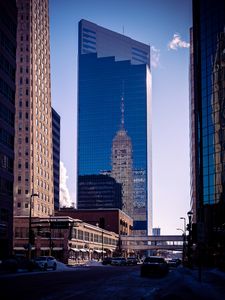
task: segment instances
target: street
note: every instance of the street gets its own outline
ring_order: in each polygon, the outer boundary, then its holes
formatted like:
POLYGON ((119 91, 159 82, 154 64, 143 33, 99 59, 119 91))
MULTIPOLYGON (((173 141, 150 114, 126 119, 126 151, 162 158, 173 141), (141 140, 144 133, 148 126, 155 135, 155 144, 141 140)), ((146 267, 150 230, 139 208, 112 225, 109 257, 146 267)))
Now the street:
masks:
POLYGON ((140 277, 140 265, 134 266, 124 266, 120 267, 110 266, 102 266, 88 266, 69 268, 62 270, 42 272, 22 273, 12 274, 1 276, 0 281, 1 300, 13 299, 30 300, 65 300, 80 299, 84 300, 107 299, 126 299, 132 300, 141 299, 139 300, 150 299, 158 300, 165 299, 199 299, 210 300, 222 299, 225 295, 225 274, 217 272, 203 271, 202 282, 198 281, 197 271, 190 270, 180 267, 170 270, 169 274, 163 278, 144 278, 140 277))

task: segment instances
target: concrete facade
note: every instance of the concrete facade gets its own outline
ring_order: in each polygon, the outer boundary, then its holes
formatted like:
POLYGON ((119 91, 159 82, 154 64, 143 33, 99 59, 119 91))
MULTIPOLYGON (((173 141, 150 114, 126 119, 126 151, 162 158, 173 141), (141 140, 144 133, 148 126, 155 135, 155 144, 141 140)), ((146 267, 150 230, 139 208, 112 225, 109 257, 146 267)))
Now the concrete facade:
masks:
POLYGON ((48 7, 48 0, 39 1, 33 0, 17 0, 18 15, 17 44, 16 101, 15 130, 15 151, 14 174, 14 216, 28 216, 30 197, 34 192, 40 195, 32 198, 32 216, 48 216, 53 214, 54 210, 53 166, 52 141, 52 124, 50 70, 49 22, 48 7))

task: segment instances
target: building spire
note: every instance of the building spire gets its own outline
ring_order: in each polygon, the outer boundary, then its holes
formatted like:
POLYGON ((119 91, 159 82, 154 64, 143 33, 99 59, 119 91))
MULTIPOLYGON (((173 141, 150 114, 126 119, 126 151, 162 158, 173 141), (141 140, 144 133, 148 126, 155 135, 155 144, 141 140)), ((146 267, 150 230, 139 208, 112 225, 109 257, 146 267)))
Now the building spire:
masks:
POLYGON ((124 82, 123 80, 122 89, 121 104, 121 130, 124 130, 124 82))

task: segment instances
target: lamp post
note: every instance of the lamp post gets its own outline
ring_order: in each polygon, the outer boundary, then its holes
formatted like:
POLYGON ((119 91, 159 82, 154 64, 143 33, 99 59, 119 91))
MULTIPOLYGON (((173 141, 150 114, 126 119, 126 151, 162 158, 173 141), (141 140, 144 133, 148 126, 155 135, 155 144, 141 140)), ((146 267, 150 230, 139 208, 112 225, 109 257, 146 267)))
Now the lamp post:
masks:
POLYGON ((184 230, 180 228, 176 228, 176 230, 178 230, 182 231, 183 235, 182 233, 183 237, 183 243, 182 258, 182 262, 184 265, 185 255, 185 250, 186 244, 185 246, 186 240, 186 234, 184 230))
POLYGON ((103 237, 104 232, 103 234, 103 228, 102 231, 102 262, 104 257, 103 252, 103 248, 104 250, 103 246, 104 242, 103 237))
POLYGON ((37 193, 33 193, 32 195, 31 193, 30 200, 29 215, 29 222, 28 237, 28 259, 31 259, 31 254, 32 242, 32 238, 33 234, 31 226, 32 210, 32 198, 36 196, 38 197, 39 195, 37 193))
POLYGON ((186 218, 184 217, 180 217, 181 221, 182 219, 184 223, 183 242, 183 251, 182 255, 183 265, 185 260, 186 254, 186 232, 187 228, 186 223, 186 218))
POLYGON ((191 251, 192 235, 192 219, 193 213, 194 212, 190 211, 187 213, 188 217, 188 232, 189 230, 188 239, 188 254, 187 252, 188 260, 188 264, 191 265, 191 251))

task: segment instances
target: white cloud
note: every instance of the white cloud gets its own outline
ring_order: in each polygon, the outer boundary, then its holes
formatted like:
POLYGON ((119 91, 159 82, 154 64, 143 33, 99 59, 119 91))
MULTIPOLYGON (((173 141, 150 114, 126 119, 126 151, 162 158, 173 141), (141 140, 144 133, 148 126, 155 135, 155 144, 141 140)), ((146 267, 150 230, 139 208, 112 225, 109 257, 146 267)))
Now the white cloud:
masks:
POLYGON ((180 35, 179 33, 175 33, 173 36, 172 40, 168 43, 168 49, 171 50, 177 50, 179 48, 188 48, 190 47, 190 43, 187 42, 182 40, 180 35))
POLYGON ((155 68, 157 68, 159 65, 160 54, 160 50, 155 47, 156 46, 151 46, 151 66, 155 68))
POLYGON ((66 168, 63 163, 64 162, 60 161, 60 207, 69 207, 73 206, 73 203, 70 196, 66 181, 67 181, 68 177, 66 168))

